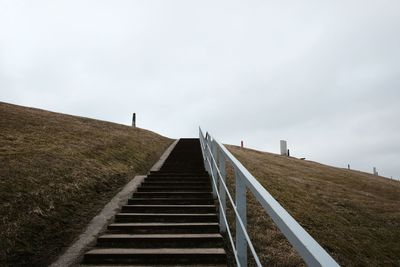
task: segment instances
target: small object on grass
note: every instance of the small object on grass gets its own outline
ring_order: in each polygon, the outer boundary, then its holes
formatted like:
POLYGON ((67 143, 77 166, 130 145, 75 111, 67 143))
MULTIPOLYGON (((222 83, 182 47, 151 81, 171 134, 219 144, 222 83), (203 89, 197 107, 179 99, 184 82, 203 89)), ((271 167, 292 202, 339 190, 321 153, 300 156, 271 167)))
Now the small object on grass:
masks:
POLYGON ((132 120, 132 127, 134 127, 135 129, 136 125, 136 113, 133 113, 132 120))
POLYGON ((284 140, 280 140, 280 144, 281 154, 283 156, 287 156, 287 142, 284 140))

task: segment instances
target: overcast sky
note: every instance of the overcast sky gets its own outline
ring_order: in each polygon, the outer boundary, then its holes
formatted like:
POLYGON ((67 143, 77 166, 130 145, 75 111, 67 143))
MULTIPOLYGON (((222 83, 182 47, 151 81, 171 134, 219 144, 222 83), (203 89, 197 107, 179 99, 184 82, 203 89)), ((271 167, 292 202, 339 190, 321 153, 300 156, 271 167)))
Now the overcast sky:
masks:
POLYGON ((136 112, 139 126, 173 138, 196 136, 199 124, 224 143, 239 144, 242 139, 246 147, 278 153, 280 139, 286 139, 292 155, 340 167, 350 164, 352 168, 370 172, 375 165, 381 175, 396 178, 400 176, 400 0, 394 0, 268 1, 188 1, 143 0, 139 1, 72 1, 38 1, 0 0, 0 101, 126 124, 130 124, 132 112, 136 112))

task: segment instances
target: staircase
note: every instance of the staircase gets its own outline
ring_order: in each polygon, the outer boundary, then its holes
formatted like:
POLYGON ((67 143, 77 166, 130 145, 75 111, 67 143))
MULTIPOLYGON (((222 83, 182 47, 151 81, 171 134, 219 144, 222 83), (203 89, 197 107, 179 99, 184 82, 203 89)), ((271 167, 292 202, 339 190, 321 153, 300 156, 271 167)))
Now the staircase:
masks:
POLYGON ((212 196, 210 179, 204 168, 199 139, 180 139, 171 153, 159 171, 150 173, 138 189, 115 217, 115 221, 109 225, 106 232, 98 237, 96 247, 90 250, 84 255, 83 264, 92 265, 113 265, 162 266, 169 265, 176 266, 193 265, 226 266, 226 255, 223 240, 220 234, 216 210, 212 196))

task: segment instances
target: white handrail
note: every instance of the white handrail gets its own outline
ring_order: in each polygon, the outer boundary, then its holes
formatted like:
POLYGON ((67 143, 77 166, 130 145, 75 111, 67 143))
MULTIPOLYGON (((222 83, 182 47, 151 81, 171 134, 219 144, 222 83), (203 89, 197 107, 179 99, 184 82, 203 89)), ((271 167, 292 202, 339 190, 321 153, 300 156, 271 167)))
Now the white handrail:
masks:
POLYGON ((262 266, 252 244, 246 229, 246 187, 253 194, 288 240, 299 253, 309 266, 339 266, 337 262, 326 252, 272 196, 256 179, 223 145, 213 138, 207 133, 205 138, 200 127, 199 134, 205 167, 212 179, 212 184, 214 196, 218 199, 220 206, 220 222, 222 231, 228 230, 228 234, 238 266, 247 266, 247 247, 248 245, 258 266, 262 266), (225 183, 225 164, 220 163, 226 161, 230 162, 235 170, 236 192, 236 204, 233 200, 225 183), (226 216, 226 204, 224 203, 226 194, 235 212, 236 224, 236 247, 234 244, 226 216))
MULTIPOLYGON (((252 253, 257 265, 258 266, 262 266, 260 261, 249 236, 243 221, 240 217, 240 215, 233 200, 225 183, 223 180, 220 180, 225 191, 228 195, 228 198, 232 206, 235 213, 236 218, 237 218, 240 229, 246 240, 252 253)), ((212 168, 217 165, 214 156, 213 156, 209 146, 206 145, 206 149, 210 156, 214 165, 212 165, 209 159, 207 157, 206 160, 207 162, 209 167, 212 168)), ((213 185, 216 189, 217 186, 215 176, 213 172, 211 173, 213 185)), ((229 226, 228 223, 226 219, 226 211, 221 209, 224 219, 224 220, 229 230, 229 226)), ((218 190, 215 190, 218 198, 219 203, 221 199, 219 192, 218 194, 218 190)), ((219 169, 215 168, 220 178, 222 176, 219 169)), ((228 231, 229 236, 231 240, 231 245, 233 245, 233 239, 231 239, 231 233, 228 231)), ((237 254, 235 250, 234 253, 236 258, 237 258, 237 254)))

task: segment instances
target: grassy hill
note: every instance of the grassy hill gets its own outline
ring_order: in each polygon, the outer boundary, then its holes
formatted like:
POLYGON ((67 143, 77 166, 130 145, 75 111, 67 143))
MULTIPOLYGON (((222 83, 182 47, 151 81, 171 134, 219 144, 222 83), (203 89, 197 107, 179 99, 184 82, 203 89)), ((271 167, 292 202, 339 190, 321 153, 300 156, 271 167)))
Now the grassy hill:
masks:
POLYGON ((159 157, 172 140, 146 130, 90 119, 72 116, 12 105, 0 102, 0 251, 0 266, 46 266, 80 233, 92 218, 118 191, 125 184, 137 174, 144 174, 159 157))
MULTIPOLYGON (((69 244, 75 239, 92 218, 118 191, 123 185, 137 174, 146 173, 172 140, 146 130, 100 121, 7 104, 0 101, 0 266, 46 266, 69 244)), ((400 266, 400 182, 394 181, 360 172, 336 168, 308 161, 300 160, 233 146, 227 147, 309 233, 343 266, 400 266)), ((255 200, 249 196, 248 219, 250 234, 265 266, 300 266, 305 264, 255 200)), ((228 174, 229 186, 234 187, 231 169, 228 174)))
MULTIPOLYGON (((227 147, 242 163, 300 224, 343 266, 400 266, 400 182, 360 172, 326 166, 321 164, 233 146, 227 147)), ((297 254, 254 199, 249 198, 248 211, 250 233, 265 266, 294 266, 305 265, 297 254)), ((230 172, 230 185, 233 185, 232 172, 230 172)))

